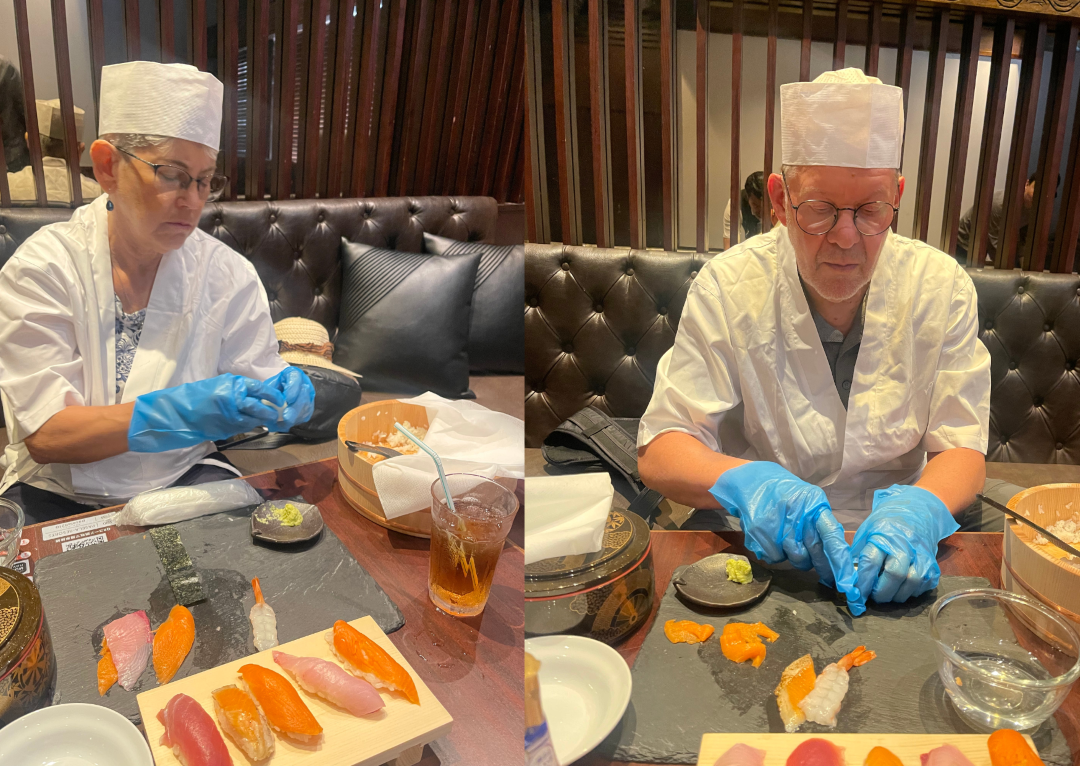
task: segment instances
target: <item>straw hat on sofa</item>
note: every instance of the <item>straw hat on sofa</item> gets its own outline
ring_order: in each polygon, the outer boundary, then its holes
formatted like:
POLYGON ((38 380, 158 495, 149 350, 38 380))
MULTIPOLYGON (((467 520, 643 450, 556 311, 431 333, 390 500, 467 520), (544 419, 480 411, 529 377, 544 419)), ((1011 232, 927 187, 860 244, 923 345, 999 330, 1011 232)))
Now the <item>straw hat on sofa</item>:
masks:
POLYGON ((298 317, 288 317, 274 324, 274 328, 279 344, 279 355, 290 364, 315 366, 331 370, 357 378, 363 377, 357 373, 332 363, 334 345, 330 342, 328 332, 322 324, 309 319, 298 317))

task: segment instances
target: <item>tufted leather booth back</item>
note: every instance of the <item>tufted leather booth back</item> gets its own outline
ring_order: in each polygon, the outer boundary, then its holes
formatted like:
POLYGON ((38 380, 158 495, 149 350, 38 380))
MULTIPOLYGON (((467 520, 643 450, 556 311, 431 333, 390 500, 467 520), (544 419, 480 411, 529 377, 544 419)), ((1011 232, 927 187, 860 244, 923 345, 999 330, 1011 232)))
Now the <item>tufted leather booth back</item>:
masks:
MULTIPOLYGON (((648 403, 659 358, 673 343, 686 292, 706 259, 699 254, 526 244, 525 331, 527 445, 536 448, 555 426, 585 406, 593 405, 617 417, 641 417, 648 403)), ((1080 276, 970 269, 978 295, 982 339, 992 358, 991 418, 987 460, 1002 462, 1059 463, 1080 464, 1080 276)))
MULTIPOLYGON (((199 227, 243 254, 253 263, 267 290, 274 321, 291 316, 306 316, 325 325, 333 338, 338 319, 342 281, 339 248, 342 236, 353 242, 413 252, 422 252, 424 232, 464 241, 493 241, 499 211, 495 199, 486 197, 390 197, 381 198, 208 203, 202 214, 199 227)), ((24 240, 44 225, 67 220, 73 212, 69 209, 53 208, 0 208, 0 267, 24 240)))

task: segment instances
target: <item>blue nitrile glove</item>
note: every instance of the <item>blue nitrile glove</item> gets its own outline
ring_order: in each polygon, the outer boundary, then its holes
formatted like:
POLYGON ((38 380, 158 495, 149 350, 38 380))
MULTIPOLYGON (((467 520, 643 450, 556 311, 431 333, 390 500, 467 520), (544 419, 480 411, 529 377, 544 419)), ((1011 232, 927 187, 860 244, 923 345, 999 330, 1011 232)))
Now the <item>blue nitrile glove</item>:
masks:
POLYGON ((853 614, 857 615, 866 610, 856 585, 856 575, 851 554, 842 527, 833 515, 823 489, 800 479, 776 463, 758 460, 723 472, 709 493, 731 514, 740 519, 746 547, 767 564, 787 560, 800 570, 816 569, 823 583, 845 594, 853 614))
POLYGON ((864 605, 868 597, 879 603, 892 601, 900 603, 936 587, 941 573, 936 559, 939 542, 960 528, 943 502, 927 489, 908 485, 894 485, 886 489, 875 491, 871 514, 864 520, 857 531, 852 547, 852 554, 858 563, 858 584, 864 605))
POLYGON ((230 437, 261 426, 269 427, 277 422, 278 411, 260 402, 263 398, 279 406, 284 405, 284 397, 277 389, 260 381, 231 374, 222 374, 214 378, 188 383, 142 395, 137 398, 128 433, 128 449, 135 452, 163 452, 230 437))
POLYGON ((270 431, 287 432, 295 425, 307 422, 313 414, 315 393, 314 387, 306 373, 295 366, 291 366, 265 381, 266 385, 272 387, 283 395, 286 405, 280 423, 275 417, 275 421, 270 427, 270 431))

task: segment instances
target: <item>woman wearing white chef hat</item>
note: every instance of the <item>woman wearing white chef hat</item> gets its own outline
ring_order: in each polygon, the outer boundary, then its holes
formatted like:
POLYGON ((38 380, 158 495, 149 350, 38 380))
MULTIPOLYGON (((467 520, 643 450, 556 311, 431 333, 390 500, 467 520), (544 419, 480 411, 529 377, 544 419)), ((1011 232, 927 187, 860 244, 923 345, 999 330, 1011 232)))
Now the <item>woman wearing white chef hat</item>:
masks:
POLYGON ((11 442, 4 455, 3 496, 21 503, 30 524, 87 510, 87 505, 111 505, 147 489, 239 476, 211 442, 261 426, 281 432, 311 417, 314 389, 305 375, 279 358, 266 294, 253 267, 238 253, 196 228, 205 203, 219 195, 227 180, 215 172, 221 121, 223 85, 213 76, 186 65, 137 61, 102 68, 98 140, 90 147, 95 174, 106 194, 75 212, 69 222, 44 227, 22 244, 0 272, 0 391, 11 442))
POLYGON ((892 233, 890 228, 905 185, 899 171, 903 133, 902 91, 854 69, 826 73, 813 82, 781 86, 783 173, 768 178, 768 193, 782 225, 717 256, 704 267, 689 291, 673 348, 659 361, 653 396, 639 429, 639 469, 644 482, 675 500, 700 509, 724 509, 740 519, 748 547, 762 558, 818 569, 823 581, 846 593, 853 613, 864 611, 866 600, 903 601, 936 586, 940 571, 935 561, 939 541, 958 528, 957 522, 984 485, 990 397, 990 357, 978 336, 978 312, 973 282, 951 257, 925 244, 892 233), (859 528, 850 551, 837 518, 859 528))

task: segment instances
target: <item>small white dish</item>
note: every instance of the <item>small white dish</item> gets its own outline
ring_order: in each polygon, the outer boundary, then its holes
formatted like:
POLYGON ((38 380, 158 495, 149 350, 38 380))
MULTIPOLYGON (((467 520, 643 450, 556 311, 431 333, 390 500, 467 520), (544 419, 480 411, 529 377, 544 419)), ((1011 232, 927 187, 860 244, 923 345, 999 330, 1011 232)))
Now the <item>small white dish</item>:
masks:
POLYGON ((524 649, 541 662, 539 676, 542 704, 559 764, 567 766, 582 757, 602 742, 621 720, 629 703, 632 685, 630 669, 623 658, 610 646, 590 638, 574 636, 554 635, 527 639, 524 649))
POLYGON ((70 703, 44 708, 19 718, 0 729, 0 764, 18 764, 22 766, 154 766, 151 752, 144 737, 137 727, 117 712, 98 705, 78 703, 70 703))

